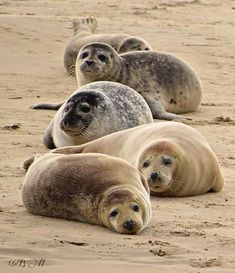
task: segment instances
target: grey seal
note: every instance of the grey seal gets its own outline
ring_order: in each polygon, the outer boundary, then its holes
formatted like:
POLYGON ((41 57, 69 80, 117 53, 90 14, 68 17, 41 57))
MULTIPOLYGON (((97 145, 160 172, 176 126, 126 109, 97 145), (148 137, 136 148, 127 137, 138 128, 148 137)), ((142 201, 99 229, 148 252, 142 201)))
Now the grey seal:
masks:
POLYGON ((195 111, 201 103, 202 97, 202 84, 196 72, 185 62, 179 58, 171 54, 152 51, 147 52, 141 51, 130 52, 119 55, 110 45, 103 43, 91 43, 81 48, 76 61, 76 72, 78 84, 81 86, 88 83, 102 80, 118 82, 126 85, 134 89, 142 95, 150 107, 154 118, 169 120, 178 119, 183 117, 175 114, 195 111))
POLYGON ((132 166, 124 160, 105 155, 99 154, 65 155, 53 154, 48 154, 44 155, 35 155, 30 162, 27 159, 24 166, 28 169, 23 183, 22 192, 22 197, 23 203, 28 212, 38 215, 58 218, 83 222, 103 226, 122 234, 136 234, 141 232, 148 224, 151 218, 152 211, 150 201, 148 185, 144 177, 132 166))
POLYGON ((187 125, 177 122, 159 122, 140 126, 111 134, 91 142, 78 146, 65 147, 52 150, 53 153, 67 153, 65 154, 96 152, 118 157, 126 160, 139 170, 147 179, 152 195, 163 196, 173 196, 177 197, 192 196, 205 193, 210 191, 214 192, 218 192, 222 190, 224 183, 223 176, 216 156, 206 140, 198 131, 187 125))
POLYGON ((73 93, 56 113, 45 132, 43 140, 44 145, 50 149, 57 147, 82 144, 111 133, 144 124, 153 122, 152 115, 148 105, 142 97, 134 90, 127 86, 114 82, 95 82, 84 86, 73 93))

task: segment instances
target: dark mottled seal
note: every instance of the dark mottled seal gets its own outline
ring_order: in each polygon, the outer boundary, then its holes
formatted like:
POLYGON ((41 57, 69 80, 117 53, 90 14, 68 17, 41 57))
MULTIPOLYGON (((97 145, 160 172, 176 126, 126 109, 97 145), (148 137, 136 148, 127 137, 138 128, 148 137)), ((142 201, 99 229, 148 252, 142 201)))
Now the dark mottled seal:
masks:
POLYGON ((93 17, 83 17, 81 18, 73 19, 72 26, 74 34, 72 38, 71 38, 66 46, 64 56, 64 66, 69 74, 75 75, 75 64, 78 52, 85 45, 94 42, 101 42, 106 43, 112 46, 118 53, 122 53, 131 51, 150 50, 152 49, 150 45, 145 41, 139 37, 132 36, 124 34, 94 34, 97 27, 97 20, 93 17))
POLYGON ((195 111, 200 104, 202 99, 202 85, 200 79, 192 68, 182 60, 170 54, 150 51, 149 52, 137 51, 119 55, 112 47, 107 44, 101 43, 92 43, 83 47, 79 52, 76 63, 76 72, 78 83, 81 86, 88 83, 102 80, 119 82, 132 88, 141 94, 147 102, 150 107, 154 118, 170 120, 181 117, 168 112, 179 113, 183 113, 195 111))
POLYGON ((114 82, 106 82, 97 82, 86 85, 74 92, 60 108, 46 130, 43 140, 44 145, 50 149, 57 147, 82 144, 111 133, 144 124, 149 123, 153 121, 151 112, 145 100, 134 90, 124 85, 114 82))
POLYGON ((136 234, 142 231, 148 224, 151 218, 151 208, 148 185, 144 177, 137 170, 124 160, 105 155, 97 154, 67 155, 51 154, 47 154, 43 156, 35 155, 36 159, 33 163, 26 160, 24 167, 29 168, 25 177, 22 190, 22 197, 24 205, 29 212, 34 214, 77 221, 104 226, 119 233, 128 234, 136 234))
POLYGON ((51 151, 61 153, 83 153, 94 152, 106 154, 122 158, 128 161, 142 173, 147 179, 152 195, 163 196, 174 196, 178 197, 185 196, 191 196, 205 193, 209 191, 219 192, 223 187, 224 181, 220 167, 216 156, 203 136, 190 126, 176 122, 158 122, 137 127, 114 133, 83 145, 70 147, 61 148, 51 151))

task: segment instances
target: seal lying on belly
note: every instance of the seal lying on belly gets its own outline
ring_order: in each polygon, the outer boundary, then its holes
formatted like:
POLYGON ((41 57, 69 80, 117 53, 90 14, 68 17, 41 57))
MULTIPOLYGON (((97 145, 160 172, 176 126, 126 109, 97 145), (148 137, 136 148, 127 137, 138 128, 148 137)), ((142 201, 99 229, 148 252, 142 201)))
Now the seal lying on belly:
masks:
POLYGON ((52 120, 45 132, 43 140, 44 145, 50 149, 57 147, 82 144, 111 133, 140 125, 153 122, 151 111, 143 98, 136 92, 127 86, 114 82, 94 82, 83 87, 74 92, 60 108, 52 120))
POLYGON ((29 212, 34 214, 77 221, 104 226, 119 233, 128 234, 136 234, 142 231, 148 224, 151 218, 151 208, 148 185, 144 177, 137 170, 124 160, 105 155, 97 154, 67 155, 51 154, 47 154, 42 156, 38 155, 25 162, 24 167, 29 168, 25 177, 22 190, 22 197, 24 205, 29 212))
POLYGON ((139 37, 132 36, 124 34, 94 34, 97 27, 97 22, 96 18, 92 17, 83 17, 81 18, 73 19, 72 26, 74 34, 66 46, 64 56, 64 66, 68 73, 75 76, 75 64, 78 52, 85 45, 94 42, 101 42, 106 43, 112 46, 118 53, 122 53, 131 51, 152 50, 151 46, 145 41, 139 37))
POLYGON ((122 158, 128 161, 142 173, 147 179, 152 195, 163 196, 191 196, 205 193, 209 191, 219 192, 223 187, 224 181, 217 158, 204 137, 191 127, 177 122, 160 122, 140 126, 112 134, 83 145, 60 148, 51 151, 54 153, 64 153, 68 154, 93 152, 102 153, 122 158))
POLYGON ((202 85, 200 80, 195 71, 186 63, 182 60, 170 54, 150 51, 149 52, 137 51, 119 55, 112 47, 107 44, 101 43, 92 43, 83 47, 79 53, 76 62, 76 75, 79 86, 92 82, 102 80, 119 82, 132 88, 141 94, 148 104, 152 112, 154 118, 160 119, 171 120, 182 117, 175 114, 195 111, 201 103, 202 97, 202 85))

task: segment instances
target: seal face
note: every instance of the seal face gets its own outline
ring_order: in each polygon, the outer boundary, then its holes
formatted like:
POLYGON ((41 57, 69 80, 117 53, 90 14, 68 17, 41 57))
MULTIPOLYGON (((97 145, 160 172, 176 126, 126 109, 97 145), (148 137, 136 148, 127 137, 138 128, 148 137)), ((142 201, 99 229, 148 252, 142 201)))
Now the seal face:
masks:
POLYGON ((183 117, 175 114, 190 112, 196 110, 200 104, 202 99, 202 85, 200 79, 192 68, 182 60, 170 54, 150 51, 149 52, 139 51, 132 52, 119 55, 112 47, 107 44, 101 43, 91 43, 81 48, 77 57, 76 64, 76 74, 79 85, 83 85, 91 82, 104 80, 118 82, 126 85, 132 88, 141 94, 148 104, 152 112, 154 118, 171 120, 183 117))
POLYGON ((96 18, 92 17, 83 17, 81 18, 75 18, 72 23, 73 35, 66 46, 64 56, 64 65, 67 71, 71 75, 75 75, 75 64, 78 53, 81 48, 85 45, 94 42, 99 42, 106 43, 113 47, 118 53, 122 53, 132 51, 152 50, 151 46, 144 40, 139 37, 132 36, 124 34, 94 34, 98 24, 96 18))
POLYGON ((27 170, 22 189, 22 197, 24 205, 29 212, 35 214, 45 216, 78 221, 104 226, 119 233, 128 234, 136 234, 142 231, 148 224, 151 218, 151 206, 147 183, 142 175, 126 161, 106 155, 97 154, 71 155, 52 154, 38 155, 24 162, 24 166, 27 170))
POLYGON ((126 160, 139 170, 145 177, 147 181, 152 195, 163 196, 173 196, 177 197, 192 196, 205 193, 210 191, 214 192, 218 192, 222 190, 224 183, 223 176, 216 156, 205 139, 194 129, 187 125, 176 122, 159 122, 140 126, 111 134, 83 145, 61 148, 53 150, 54 153, 67 153, 65 154, 94 152, 112 155, 126 160))
POLYGON ((178 186, 181 186, 179 181, 174 180, 174 175, 177 168, 177 164, 179 164, 179 160, 177 154, 177 153, 170 143, 171 142, 162 141, 153 143, 148 147, 144 150, 140 157, 138 164, 138 168, 141 173, 146 177, 150 188, 151 188, 152 193, 177 192, 178 186))
POLYGON ((46 130, 43 140, 44 145, 49 149, 57 147, 86 143, 87 142, 111 133, 144 124, 153 122, 151 111, 143 98, 136 92, 132 89, 119 83, 109 82, 95 82, 82 87, 74 92, 60 108, 46 130))
POLYGON ((108 106, 104 103, 105 99, 103 97, 100 93, 90 92, 86 92, 82 91, 77 94, 71 97, 67 102, 65 107, 63 108, 61 117, 60 126, 59 124, 60 129, 64 131, 67 135, 72 136, 76 136, 80 135, 85 134, 86 129, 89 127, 93 120, 93 115, 102 114, 102 111, 105 111, 108 106), (99 109, 98 107, 99 104, 99 109))

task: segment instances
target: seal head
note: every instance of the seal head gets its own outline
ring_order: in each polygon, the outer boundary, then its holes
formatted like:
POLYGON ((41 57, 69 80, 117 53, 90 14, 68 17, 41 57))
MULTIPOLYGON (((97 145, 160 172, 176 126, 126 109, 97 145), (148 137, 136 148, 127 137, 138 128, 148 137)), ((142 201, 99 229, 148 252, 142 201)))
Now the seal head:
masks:
POLYGON ((71 97, 67 102, 62 112, 62 117, 59 125, 61 130, 69 136, 73 136, 86 135, 86 130, 92 126, 92 124, 98 122, 97 118, 102 117, 105 112, 109 109, 110 104, 107 97, 100 93, 96 91, 92 92, 84 90, 71 97))
POLYGON ((119 186, 113 188, 107 195, 107 193, 101 202, 99 210, 100 211, 99 215, 102 217, 101 221, 109 228, 119 233, 126 234, 136 234, 140 233, 149 222, 151 217, 151 209, 149 203, 146 202, 146 197, 142 196, 143 195, 138 189, 129 187, 117 187, 119 186))
POLYGON ((158 141, 150 144, 142 153, 140 157, 138 165, 138 169, 146 178, 150 189, 152 193, 156 193, 173 192, 177 189, 175 188, 181 185, 174 179, 177 168, 179 161, 179 149, 176 148, 176 145, 167 141, 158 141))
MULTIPOLYGON (((113 75, 120 75, 120 69, 122 65, 121 59, 116 51, 112 47, 107 44, 103 43, 91 43, 81 48, 77 57, 76 66, 76 74, 77 78, 82 85, 89 83, 93 81, 105 80, 106 78, 108 81, 111 76, 109 74, 111 73, 113 79, 113 75)), ((114 79, 111 80, 115 81, 114 79)))

